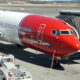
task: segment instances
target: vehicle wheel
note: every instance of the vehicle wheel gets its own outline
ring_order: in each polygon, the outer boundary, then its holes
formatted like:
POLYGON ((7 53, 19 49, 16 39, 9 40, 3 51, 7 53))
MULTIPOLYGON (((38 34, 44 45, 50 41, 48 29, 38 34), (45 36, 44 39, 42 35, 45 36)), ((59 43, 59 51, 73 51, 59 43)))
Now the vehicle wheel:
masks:
POLYGON ((23 47, 21 45, 17 44, 17 47, 19 48, 23 47))
POLYGON ((22 45, 17 44, 17 47, 20 48, 25 48, 25 46, 20 46, 22 45))
POLYGON ((3 80, 6 80, 4 77, 3 80))

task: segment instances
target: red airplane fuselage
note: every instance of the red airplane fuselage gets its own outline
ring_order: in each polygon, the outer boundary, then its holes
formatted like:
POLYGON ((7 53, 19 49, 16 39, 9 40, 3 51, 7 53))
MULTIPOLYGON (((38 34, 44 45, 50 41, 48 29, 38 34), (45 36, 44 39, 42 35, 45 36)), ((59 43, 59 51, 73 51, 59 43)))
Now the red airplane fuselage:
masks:
POLYGON ((72 34, 68 33, 70 34, 67 33, 66 35, 65 31, 73 31, 73 29, 68 25, 62 21, 58 19, 55 19, 41 16, 37 15, 32 15, 30 16, 29 16, 25 18, 24 19, 21 23, 20 25, 24 30, 21 29, 19 33, 20 33, 20 38, 22 43, 26 46, 28 46, 37 50, 47 53, 51 55, 54 53, 55 53, 55 56, 65 56, 70 55, 76 51, 80 49, 80 44, 76 35, 77 34, 72 34), (58 31, 64 31, 64 34, 61 34, 60 32, 57 34, 58 31), (31 30, 31 32, 27 31, 26 28, 30 28, 31 30), (55 34, 52 33, 55 31, 55 34), (24 34, 21 33, 25 32, 24 33, 24 34))
POLYGON ((25 14, 16 12, 1 11, 1 14, 0 19, 2 19, 4 20, 0 20, 0 26, 1 24, 0 28, 4 27, 5 31, 2 28, 0 31, 5 34, 7 35, 2 35, 3 38, 5 38, 5 40, 16 43, 18 44, 27 46, 36 50, 38 50, 45 53, 52 55, 55 54, 55 59, 57 59, 57 57, 67 56, 72 54, 79 50, 80 48, 80 44, 78 40, 78 38, 75 31, 72 27, 61 20, 60 19, 56 19, 42 16, 38 15, 26 14, 27 13, 23 13, 25 14), (7 21, 7 17, 8 19, 10 21, 7 21), (10 25, 8 26, 8 22, 10 25), (10 14, 7 16, 5 15, 10 14), (13 27, 11 28, 8 27, 13 27), (8 32, 7 29, 7 28, 8 28, 8 32), (3 19, 4 17, 5 19, 3 19), (5 26, 7 25, 7 27, 5 26), (14 29, 16 30, 13 30, 14 29))

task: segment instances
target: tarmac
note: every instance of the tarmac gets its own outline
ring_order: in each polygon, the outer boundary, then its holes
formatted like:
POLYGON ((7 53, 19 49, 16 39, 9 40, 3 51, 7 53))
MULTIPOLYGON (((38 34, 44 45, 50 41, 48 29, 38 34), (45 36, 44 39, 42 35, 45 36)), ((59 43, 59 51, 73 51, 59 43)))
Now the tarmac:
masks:
MULTIPOLYGON (((2 41, 0 41, 0 52, 7 54, 13 54, 15 56, 17 64, 21 64, 22 65, 28 70, 31 72, 33 79, 34 80, 79 80, 80 78, 80 52, 78 52, 71 56, 70 57, 68 60, 62 60, 61 63, 61 67, 59 68, 54 68, 54 66, 52 70, 51 68, 51 72, 49 72, 50 68, 51 62, 52 57, 51 56, 38 51, 32 49, 27 47, 18 48, 16 45, 16 44, 11 43, 2 41)), ((59 11, 65 8, 53 8, 55 9, 51 8, 17 8, 11 7, 13 8, 7 7, 0 7, 0 10, 8 10, 12 11, 27 12, 33 14, 38 14, 51 17, 55 17, 55 16, 59 15, 59 11)))

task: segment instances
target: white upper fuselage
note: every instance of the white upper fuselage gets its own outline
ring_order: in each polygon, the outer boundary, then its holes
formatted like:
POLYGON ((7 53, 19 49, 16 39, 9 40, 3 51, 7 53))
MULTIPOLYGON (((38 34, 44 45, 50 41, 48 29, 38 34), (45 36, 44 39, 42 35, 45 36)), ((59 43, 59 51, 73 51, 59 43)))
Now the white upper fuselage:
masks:
POLYGON ((13 43, 21 44, 18 33, 18 31, 20 28, 20 26, 21 20, 25 18, 25 17, 29 15, 30 14, 24 13, 15 12, 5 11, 0 11, 0 29, 1 37, 5 38, 6 41, 15 42, 13 43))

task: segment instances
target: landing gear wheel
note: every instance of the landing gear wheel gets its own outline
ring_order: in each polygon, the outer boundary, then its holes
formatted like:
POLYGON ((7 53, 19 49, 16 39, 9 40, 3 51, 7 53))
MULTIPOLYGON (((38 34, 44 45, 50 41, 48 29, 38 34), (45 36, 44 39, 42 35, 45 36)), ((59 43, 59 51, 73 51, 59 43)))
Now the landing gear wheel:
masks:
POLYGON ((59 60, 54 60, 54 67, 61 67, 60 62, 59 60))
POLYGON ((64 67, 60 65, 60 60, 54 60, 54 63, 53 68, 59 70, 64 70, 64 67))
POLYGON ((4 77, 3 80, 6 80, 4 77))

